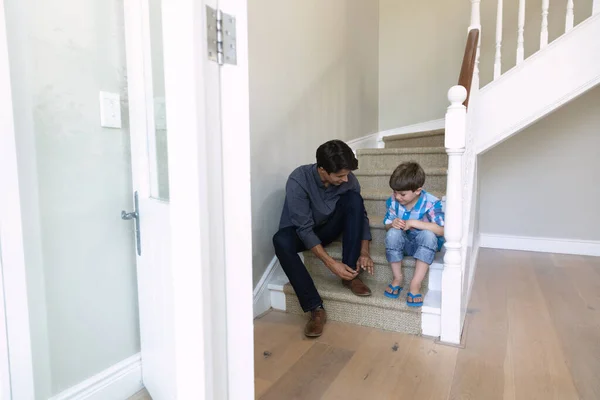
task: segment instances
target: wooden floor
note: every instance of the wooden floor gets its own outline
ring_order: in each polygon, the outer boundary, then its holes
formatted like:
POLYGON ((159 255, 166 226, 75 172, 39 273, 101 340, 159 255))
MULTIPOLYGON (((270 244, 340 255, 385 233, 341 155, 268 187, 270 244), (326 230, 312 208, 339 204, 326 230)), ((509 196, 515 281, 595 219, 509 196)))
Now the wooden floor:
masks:
POLYGON ((272 312, 255 321, 255 371, 256 397, 264 400, 317 399, 371 400, 390 399, 442 400, 451 399, 492 400, 497 399, 542 400, 600 399, 600 258, 482 249, 469 309, 465 350, 436 344, 430 339, 337 323, 328 323, 324 335, 316 340, 305 339, 301 333, 305 319, 282 313, 272 312))

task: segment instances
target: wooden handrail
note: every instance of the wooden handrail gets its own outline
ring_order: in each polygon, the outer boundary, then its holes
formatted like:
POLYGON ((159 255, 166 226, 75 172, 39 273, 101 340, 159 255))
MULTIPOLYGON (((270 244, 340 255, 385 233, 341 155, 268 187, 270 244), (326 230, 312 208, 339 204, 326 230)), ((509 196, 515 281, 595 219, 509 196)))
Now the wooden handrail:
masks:
POLYGON ((466 88, 467 90, 467 97, 464 103, 465 107, 468 107, 470 97, 476 58, 479 36, 479 29, 473 29, 469 31, 461 69, 458 84, 466 88))

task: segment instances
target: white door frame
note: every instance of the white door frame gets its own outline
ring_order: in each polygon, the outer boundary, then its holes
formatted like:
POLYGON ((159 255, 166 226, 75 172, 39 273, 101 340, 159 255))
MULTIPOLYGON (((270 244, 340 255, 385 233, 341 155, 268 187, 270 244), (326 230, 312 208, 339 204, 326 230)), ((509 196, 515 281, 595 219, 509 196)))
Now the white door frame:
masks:
POLYGON ((172 267, 174 272, 176 360, 179 399, 247 399, 254 396, 253 312, 251 216, 247 0, 219 0, 219 7, 225 12, 235 15, 237 20, 237 66, 220 66, 208 60, 206 34, 206 5, 217 7, 217 0, 174 0, 162 3, 165 40, 165 69, 178 68, 177 73, 166 79, 170 195, 171 199, 172 267), (177 47, 168 47, 169 43, 178 42, 177 47), (204 268, 189 268, 200 264, 204 268), (204 304, 200 311, 197 304, 204 304))
MULTIPOLYGON (((218 67, 207 60, 205 33, 205 3, 216 6, 216 0, 171 0, 164 5, 165 37, 177 38, 179 45, 165 50, 165 70, 178 79, 167 80, 169 133, 168 137, 174 303, 175 357, 178 399, 246 399, 254 394, 250 173, 247 17, 247 0, 219 0, 222 9, 237 16, 237 66, 218 67), (215 280, 223 279, 224 288, 211 290, 215 280), (225 360, 221 355, 215 348, 227 351, 225 360), (217 226, 223 226, 217 235, 212 230, 217 226), (226 377, 220 376, 218 371, 226 371, 226 377), (220 147, 220 155, 211 152, 220 147), (215 84, 214 73, 220 76, 215 84), (222 272, 221 279, 214 271, 222 272)), ((13 399, 34 399, 34 388, 20 198, 7 43, 4 15, 4 1, 0 0, 0 194, 0 246, 2 265, 0 293, 5 299, 6 322, 0 312, 0 330, 7 332, 7 338, 0 336, 0 373, 10 364, 10 376, 2 373, 0 393, 6 398, 9 383, 13 399), (11 350, 6 354, 7 339, 11 350)))
POLYGON ((0 332, 0 394, 2 399, 20 399, 34 399, 34 387, 30 332, 28 299, 21 213, 21 205, 17 159, 16 135, 14 123, 10 69, 9 63, 4 0, 0 0, 0 7, 0 332))

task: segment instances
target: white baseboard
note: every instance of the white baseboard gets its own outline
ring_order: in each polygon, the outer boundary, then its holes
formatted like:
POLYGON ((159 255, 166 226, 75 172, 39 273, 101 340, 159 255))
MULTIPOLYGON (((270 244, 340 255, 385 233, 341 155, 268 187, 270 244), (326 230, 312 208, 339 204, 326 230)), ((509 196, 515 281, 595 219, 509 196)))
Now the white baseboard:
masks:
POLYGON ((49 400, 123 400, 132 396, 143 389, 141 360, 141 356, 139 353, 116 364, 94 376, 82 382, 71 388, 64 391, 49 400))
POLYGON ((579 255, 600 256, 600 241, 575 240, 571 239, 548 238, 538 237, 526 237, 495 234, 482 234, 480 236, 480 247, 499 249, 528 251, 579 255))
POLYGON ((421 316, 422 334, 426 336, 439 337, 441 333, 441 291, 433 290, 430 289, 426 294, 421 312, 422 312, 421 316))
POLYGON ((388 136, 421 132, 425 132, 433 130, 441 129, 445 127, 445 118, 434 120, 378 132, 347 141, 346 142, 355 153, 357 149, 378 148, 383 148, 384 146, 383 138, 388 136))
POLYGON ((273 256, 273 258, 267 267, 260 280, 254 290, 253 294, 254 298, 253 311, 254 318, 268 311, 271 307, 271 297, 270 292, 268 289, 268 285, 279 269, 281 269, 277 258, 273 256))
POLYGON ((351 140, 346 142, 350 148, 354 151, 358 149, 379 148, 383 148, 383 143, 381 140, 380 132, 370 134, 362 137, 351 140))
POLYGON ((442 119, 433 120, 416 124, 406 126, 382 131, 378 133, 380 141, 383 137, 403 134, 407 134, 421 132, 425 132, 445 128, 445 118, 440 118, 442 119))

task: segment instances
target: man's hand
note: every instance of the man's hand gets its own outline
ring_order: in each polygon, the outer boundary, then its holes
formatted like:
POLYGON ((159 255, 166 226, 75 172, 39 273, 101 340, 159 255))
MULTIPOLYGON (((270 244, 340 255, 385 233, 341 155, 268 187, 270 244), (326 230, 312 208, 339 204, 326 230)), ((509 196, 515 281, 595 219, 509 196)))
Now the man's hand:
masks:
POLYGON ((358 275, 358 271, 354 270, 345 264, 340 262, 335 261, 327 266, 333 273, 343 279, 348 281, 354 279, 358 275))
POLYGON ((406 228, 407 222, 398 218, 395 218, 392 223, 392 227, 396 229, 403 230, 408 229, 406 228))
POLYGON ((358 268, 362 268, 362 269, 367 271, 370 275, 374 275, 374 263, 369 254, 361 253, 361 254, 357 262, 358 270, 358 268))

